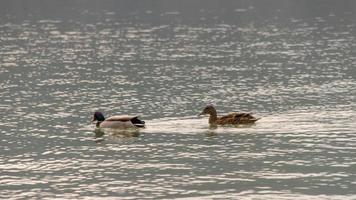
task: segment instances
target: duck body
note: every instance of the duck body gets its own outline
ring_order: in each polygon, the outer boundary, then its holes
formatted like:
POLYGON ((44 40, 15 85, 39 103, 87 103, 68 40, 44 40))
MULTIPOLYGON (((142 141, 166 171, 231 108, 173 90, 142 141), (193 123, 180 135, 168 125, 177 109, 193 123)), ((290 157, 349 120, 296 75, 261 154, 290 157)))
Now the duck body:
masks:
POLYGON ((209 120, 209 124, 212 125, 233 125, 248 124, 252 124, 259 120, 259 118, 253 117, 251 113, 239 112, 233 112, 223 116, 218 117, 216 109, 211 105, 207 105, 209 106, 206 106, 200 115, 207 114, 209 114, 210 115, 209 120))
POLYGON ((105 119, 104 115, 100 112, 95 112, 93 117, 92 122, 96 122, 96 127, 99 128, 111 128, 116 129, 125 128, 123 129, 130 128, 134 128, 136 127, 141 128, 145 127, 145 122, 139 119, 139 116, 131 116, 127 115, 115 116, 110 117, 106 119, 105 119))

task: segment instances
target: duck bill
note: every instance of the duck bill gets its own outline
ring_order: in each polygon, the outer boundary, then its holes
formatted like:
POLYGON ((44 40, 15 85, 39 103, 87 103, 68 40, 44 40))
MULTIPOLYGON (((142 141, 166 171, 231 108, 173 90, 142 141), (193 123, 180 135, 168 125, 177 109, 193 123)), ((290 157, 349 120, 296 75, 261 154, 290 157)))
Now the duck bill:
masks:
POLYGON ((93 117, 90 122, 93 124, 96 123, 97 120, 93 117))
POLYGON ((206 113, 202 112, 199 114, 197 115, 199 116, 206 115, 204 114, 206 113))

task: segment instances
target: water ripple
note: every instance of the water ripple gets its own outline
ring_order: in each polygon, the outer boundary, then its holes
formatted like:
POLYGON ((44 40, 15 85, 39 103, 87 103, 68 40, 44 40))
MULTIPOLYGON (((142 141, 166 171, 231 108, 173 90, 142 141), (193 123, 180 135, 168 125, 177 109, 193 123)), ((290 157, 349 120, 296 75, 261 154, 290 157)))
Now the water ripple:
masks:
POLYGON ((133 12, 121 17, 121 12, 79 10, 73 7, 85 20, 45 19, 12 20, 9 16, 0 19, 0 95, 0 110, 2 114, 0 144, 0 198, 9 199, 153 199, 355 199, 355 123, 355 77, 354 24, 347 20, 348 14, 328 13, 324 16, 313 17, 269 18, 261 23, 256 23, 248 17, 259 9, 248 7, 232 8, 233 14, 224 20, 219 10, 203 9, 198 11, 201 18, 198 24, 184 23, 185 10, 146 9, 143 16, 133 12), (208 102, 215 104, 220 114, 236 111, 251 111, 261 118, 255 125, 249 126, 209 128, 207 117, 195 117, 208 102), (141 114, 147 125, 144 129, 129 131, 98 130, 89 122, 93 112, 98 110, 109 116, 120 114, 141 114), (160 23, 146 22, 142 18, 151 19, 160 16, 160 23), (240 19, 247 19, 248 23, 240 23, 240 19), (99 19, 88 20, 95 16, 99 19))

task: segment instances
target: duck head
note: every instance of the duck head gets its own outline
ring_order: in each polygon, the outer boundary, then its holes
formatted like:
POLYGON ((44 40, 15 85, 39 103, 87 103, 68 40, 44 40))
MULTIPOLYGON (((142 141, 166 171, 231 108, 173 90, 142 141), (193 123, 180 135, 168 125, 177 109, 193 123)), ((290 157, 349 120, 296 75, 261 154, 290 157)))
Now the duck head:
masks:
POLYGON ((216 115, 216 110, 213 105, 207 105, 199 115, 205 115, 207 114, 212 115, 216 115))
POLYGON ((105 120, 105 119, 104 115, 100 112, 95 112, 92 119, 92 122, 96 122, 94 121, 101 122, 105 120))
POLYGON ((203 115, 208 114, 210 115, 209 120, 209 124, 211 125, 215 125, 218 118, 217 116, 217 112, 215 108, 213 108, 215 107, 211 105, 207 105, 199 115, 203 115))

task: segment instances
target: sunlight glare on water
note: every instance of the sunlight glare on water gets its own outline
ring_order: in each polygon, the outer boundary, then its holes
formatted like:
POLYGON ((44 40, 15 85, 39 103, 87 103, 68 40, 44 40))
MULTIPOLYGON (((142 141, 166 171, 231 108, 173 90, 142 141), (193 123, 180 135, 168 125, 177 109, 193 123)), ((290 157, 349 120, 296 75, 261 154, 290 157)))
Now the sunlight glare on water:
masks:
POLYGON ((280 1, 226 1, 218 4, 213 1, 172 1, 168 2, 106 1, 99 4, 92 0, 64 2, 31 0, 0 1, 0 109, 2 116, 0 123, 0 199, 244 199, 356 199, 355 155, 356 151, 355 96, 355 4, 348 1, 280 1), (254 125, 227 126, 215 128, 209 127, 208 116, 197 116, 207 104, 215 104, 219 115, 235 111, 252 112, 261 119, 254 125), (138 115, 146 122, 146 127, 138 130, 99 130, 90 121, 94 111, 102 111, 106 117, 123 114, 138 115))

